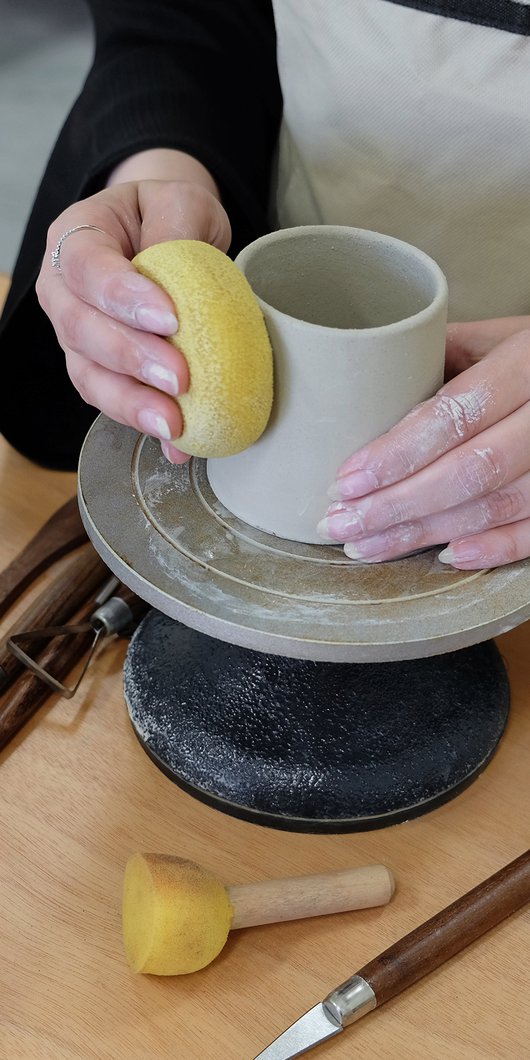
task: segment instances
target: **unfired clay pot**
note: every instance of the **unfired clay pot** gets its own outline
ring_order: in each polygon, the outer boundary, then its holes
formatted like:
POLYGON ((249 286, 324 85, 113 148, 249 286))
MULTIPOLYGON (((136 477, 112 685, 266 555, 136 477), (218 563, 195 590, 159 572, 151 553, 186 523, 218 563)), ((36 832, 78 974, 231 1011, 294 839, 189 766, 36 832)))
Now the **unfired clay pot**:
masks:
POLYGON ((267 533, 297 541, 323 544, 315 529, 330 502, 327 493, 340 464, 356 450, 394 425, 406 412, 439 389, 443 378, 448 286, 441 270, 425 253, 401 241, 377 233, 340 226, 309 226, 278 231, 257 240, 242 251, 235 261, 249 281, 261 305, 274 352, 275 396, 270 422, 255 445, 235 456, 208 460, 208 477, 215 494, 234 515, 267 533))

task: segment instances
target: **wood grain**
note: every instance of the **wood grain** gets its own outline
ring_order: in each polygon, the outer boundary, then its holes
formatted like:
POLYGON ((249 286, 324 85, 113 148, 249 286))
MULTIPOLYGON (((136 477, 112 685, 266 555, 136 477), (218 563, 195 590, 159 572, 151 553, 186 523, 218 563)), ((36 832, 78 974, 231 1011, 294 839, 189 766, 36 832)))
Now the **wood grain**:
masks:
MULTIPOLYGON (((528 779, 530 764, 530 629, 525 625, 498 639, 512 679, 512 708, 506 735, 490 765, 472 786, 448 804, 414 821, 374 832, 335 836, 315 836, 274 831, 231 818, 189 797, 157 770, 132 733, 123 699, 121 674, 126 644, 118 639, 105 649, 75 701, 50 701, 0 756, 0 924, 0 1056, 17 1060, 250 1060, 296 1018, 387 947, 528 848, 528 779), (122 951, 120 913, 123 872, 129 854, 142 849, 170 852, 207 866, 226 883, 331 871, 374 863, 388 864, 396 876, 396 894, 387 906, 232 932, 219 958, 198 974, 165 979, 132 974, 122 951)), ((530 916, 528 908, 514 915, 438 970, 316 1051, 319 1060, 529 1060, 528 954, 530 950, 530 916)), ((0 564, 6 564, 59 504, 75 492, 75 476, 37 469, 0 440, 0 564)))
POLYGON ((236 929, 364 908, 386 904, 394 892, 394 880, 388 868, 382 865, 370 865, 329 873, 275 880, 268 879, 248 884, 228 886, 227 890, 234 912, 230 929, 236 929))
MULTIPOLYGON (((71 672, 77 665, 88 661, 95 634, 91 621, 97 602, 84 596, 84 606, 69 616, 69 622, 57 635, 46 641, 38 657, 38 662, 44 671, 63 684, 73 693, 75 683, 68 679, 71 672)), ((0 751, 5 748, 17 733, 50 697, 50 688, 41 678, 28 670, 19 677, 14 686, 3 699, 0 705, 0 751)), ((129 608, 132 626, 136 617, 141 618, 147 609, 147 604, 124 586, 123 594, 119 588, 114 595, 122 598, 129 608)), ((94 589, 101 589, 101 577, 94 589)))
MULTIPOLYGON (((10 636, 45 626, 62 624, 68 621, 81 604, 95 594, 98 587, 111 574, 90 543, 86 542, 77 552, 35 597, 30 604, 18 617, 13 626, 9 628, 0 640, 0 694, 4 694, 8 687, 23 669, 23 663, 8 649, 7 642, 10 636)), ((34 651, 36 658, 39 652, 34 651)))
POLYGON ((526 852, 419 926, 362 968, 358 974, 368 982, 374 992, 378 1007, 430 973, 530 901, 530 850, 526 852))

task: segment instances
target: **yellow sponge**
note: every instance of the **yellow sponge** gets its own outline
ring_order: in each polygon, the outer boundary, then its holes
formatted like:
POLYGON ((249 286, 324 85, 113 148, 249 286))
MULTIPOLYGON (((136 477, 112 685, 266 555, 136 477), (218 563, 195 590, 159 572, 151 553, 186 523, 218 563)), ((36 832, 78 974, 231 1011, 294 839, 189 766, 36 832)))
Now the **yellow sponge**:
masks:
POLYGON ((188 974, 204 967, 216 957, 226 943, 233 915, 233 909, 226 889, 214 875, 191 861, 167 855, 135 854, 129 859, 125 871, 122 915, 124 944, 128 961, 133 971, 163 975, 188 974))
POLYGON ((264 431, 271 412, 273 392, 273 360, 269 337, 259 305, 248 282, 236 265, 221 251, 201 241, 177 240, 153 245, 140 252, 133 260, 135 268, 167 291, 175 306, 179 323, 178 332, 168 340, 184 353, 189 367, 190 381, 189 391, 178 398, 185 428, 174 444, 184 452, 201 457, 221 457, 237 453, 254 443, 264 431))

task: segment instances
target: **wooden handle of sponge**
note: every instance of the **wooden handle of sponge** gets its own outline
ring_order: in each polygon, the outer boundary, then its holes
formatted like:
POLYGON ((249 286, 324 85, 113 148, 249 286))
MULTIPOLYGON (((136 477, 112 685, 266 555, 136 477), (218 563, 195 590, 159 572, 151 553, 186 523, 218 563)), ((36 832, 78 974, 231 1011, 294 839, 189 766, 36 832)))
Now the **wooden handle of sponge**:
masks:
POLYGON ((331 873, 275 880, 268 880, 250 884, 229 886, 227 892, 234 911, 231 929, 236 929, 382 905, 388 903, 394 892, 394 879, 390 870, 383 865, 376 864, 331 873))
POLYGON ((129 858, 125 871, 123 901, 123 933, 125 950, 130 967, 137 972, 160 975, 186 974, 203 968, 215 958, 223 947, 231 929, 314 916, 384 904, 391 898, 394 888, 392 873, 381 864, 327 874, 268 881, 227 887, 208 870, 188 860, 171 855, 137 853, 129 858))

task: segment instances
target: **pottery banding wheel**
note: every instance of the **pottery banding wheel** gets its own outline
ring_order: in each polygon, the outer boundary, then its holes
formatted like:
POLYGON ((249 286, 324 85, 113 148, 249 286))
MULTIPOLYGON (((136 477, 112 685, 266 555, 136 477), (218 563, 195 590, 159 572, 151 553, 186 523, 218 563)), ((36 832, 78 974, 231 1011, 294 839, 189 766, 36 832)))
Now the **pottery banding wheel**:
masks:
POLYGON ((133 638, 125 669, 125 694, 133 726, 149 754, 177 783, 222 809, 268 824, 323 832, 375 827, 424 812, 462 789, 488 762, 502 734, 508 711, 508 684, 498 653, 488 639, 520 623, 530 615, 530 564, 525 562, 487 572, 459 572, 438 562, 434 550, 385 565, 360 565, 348 560, 339 546, 302 545, 263 534, 229 514, 210 489, 204 460, 175 468, 164 459, 156 442, 100 416, 87 435, 79 466, 79 506, 89 536, 112 572, 162 614, 149 614, 133 638), (370 666, 341 666, 337 663, 366 663, 370 666))

